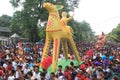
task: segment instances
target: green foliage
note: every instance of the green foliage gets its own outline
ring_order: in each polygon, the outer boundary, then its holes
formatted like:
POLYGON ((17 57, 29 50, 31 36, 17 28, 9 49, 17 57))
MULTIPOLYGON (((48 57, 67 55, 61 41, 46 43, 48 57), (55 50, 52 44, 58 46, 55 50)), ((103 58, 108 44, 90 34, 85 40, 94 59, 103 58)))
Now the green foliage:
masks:
POLYGON ((2 15, 0 18, 0 26, 3 27, 9 27, 10 26, 11 16, 6 15, 2 15))
POLYGON ((20 0, 10 0, 10 4, 11 3, 13 7, 18 7, 19 5, 20 0))
POLYGON ((72 20, 69 25, 71 25, 71 26, 73 29, 75 33, 74 36, 75 34, 74 39, 77 41, 86 41, 90 40, 90 38, 94 36, 94 32, 92 30, 90 26, 87 22, 83 21, 81 22, 77 22, 73 20, 72 20))
POLYGON ((118 24, 116 28, 115 28, 110 32, 108 37, 110 41, 111 40, 112 40, 116 42, 120 42, 120 24, 118 24))
POLYGON ((40 2, 37 0, 32 1, 34 0, 27 0, 23 2, 20 1, 10 0, 10 4, 11 2, 14 7, 16 7, 20 6, 18 4, 22 4, 23 9, 21 11, 17 11, 15 12, 12 20, 11 27, 12 32, 16 32, 20 34, 24 37, 29 39, 29 41, 34 42, 39 40, 38 32, 39 30, 37 25, 38 21, 39 18, 40 20, 40 16, 39 13, 43 10, 41 9, 42 10, 38 9, 42 6, 40 6, 40 2), (19 6, 15 6, 17 5, 18 5, 19 6))
MULTIPOLYGON (((11 21, 11 16, 6 15, 2 15, 1 17, 0 15, 0 27, 5 27, 9 28, 11 21)), ((6 32, 0 32, 0 35, 3 36, 8 36, 6 37, 10 36, 10 34, 6 32)))
POLYGON ((39 35, 41 39, 45 39, 45 35, 46 37, 45 32, 45 27, 41 27, 43 28, 40 28, 39 33, 39 35))
POLYGON ((16 11, 13 16, 11 22, 10 29, 12 34, 17 33, 17 34, 22 35, 23 32, 22 27, 21 21, 22 22, 21 16, 21 12, 20 11, 16 11))

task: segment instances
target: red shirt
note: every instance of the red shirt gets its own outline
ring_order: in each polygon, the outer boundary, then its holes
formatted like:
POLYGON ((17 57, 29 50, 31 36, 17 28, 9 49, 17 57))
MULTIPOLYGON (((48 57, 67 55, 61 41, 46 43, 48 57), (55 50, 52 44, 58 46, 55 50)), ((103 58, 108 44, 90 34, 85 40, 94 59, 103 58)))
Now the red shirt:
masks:
POLYGON ((10 71, 12 69, 12 65, 8 65, 6 68, 6 70, 10 71))
POLYGON ((0 76, 5 76, 5 74, 3 70, 0 70, 0 76))
POLYGON ((82 75, 78 74, 77 73, 78 80, 88 80, 86 76, 83 74, 82 75))
POLYGON ((66 80, 72 80, 71 75, 70 77, 71 72, 72 71, 68 70, 64 72, 64 76, 68 79, 66 80))

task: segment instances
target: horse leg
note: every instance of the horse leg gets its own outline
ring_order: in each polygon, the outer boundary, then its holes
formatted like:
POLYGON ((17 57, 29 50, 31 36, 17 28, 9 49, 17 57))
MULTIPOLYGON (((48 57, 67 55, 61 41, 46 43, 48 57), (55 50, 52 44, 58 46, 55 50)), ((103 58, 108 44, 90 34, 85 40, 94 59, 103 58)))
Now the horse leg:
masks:
POLYGON ((74 53, 77 60, 78 61, 80 61, 79 53, 74 42, 72 37, 70 37, 68 41, 70 43, 70 47, 71 47, 74 53))
POLYGON ((44 43, 44 48, 42 56, 42 60, 48 56, 48 53, 51 41, 52 41, 50 38, 46 38, 45 45, 44 43))
POLYGON ((60 39, 58 38, 54 38, 53 48, 52 61, 52 71, 54 72, 56 68, 57 63, 59 54, 60 43, 60 39))
POLYGON ((62 42, 63 52, 66 60, 68 60, 68 50, 67 41, 65 40, 60 41, 62 42))

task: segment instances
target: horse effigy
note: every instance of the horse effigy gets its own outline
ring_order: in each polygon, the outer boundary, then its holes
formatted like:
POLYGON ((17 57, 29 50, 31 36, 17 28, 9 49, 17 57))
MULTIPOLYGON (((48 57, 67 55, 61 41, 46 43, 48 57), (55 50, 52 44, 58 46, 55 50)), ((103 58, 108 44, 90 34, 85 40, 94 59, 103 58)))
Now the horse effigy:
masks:
POLYGON ((98 51, 99 50, 105 45, 106 41, 106 37, 104 33, 103 34, 103 31, 101 35, 98 35, 98 39, 96 43, 95 42, 95 47, 98 51))
MULTIPOLYGON (((48 3, 44 3, 43 6, 49 13, 48 21, 46 27, 46 39, 43 51, 42 57, 42 61, 47 57, 49 48, 51 43, 52 43, 53 40, 53 45, 52 60, 52 71, 55 71, 58 59, 60 48, 60 43, 62 43, 62 45, 64 53, 66 59, 68 59, 68 47, 67 43, 69 43, 74 53, 77 60, 78 61, 80 61, 79 54, 79 52, 78 52, 74 42, 73 38, 71 34, 72 34, 72 30, 71 27, 66 24, 64 26, 61 22, 58 10, 62 9, 64 7, 60 5, 55 5, 51 3, 47 2, 48 3)), ((66 23, 68 22, 63 21, 66 23)))

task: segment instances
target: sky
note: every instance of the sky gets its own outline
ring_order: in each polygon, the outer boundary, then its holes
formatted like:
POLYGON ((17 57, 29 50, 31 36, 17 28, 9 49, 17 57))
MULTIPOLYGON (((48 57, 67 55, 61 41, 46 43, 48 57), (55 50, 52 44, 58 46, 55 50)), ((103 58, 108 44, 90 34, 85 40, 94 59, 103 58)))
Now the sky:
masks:
MULTIPOLYGON (((85 21, 90 24, 91 27, 93 31, 95 31, 97 35, 100 35, 103 31, 106 34, 110 32, 112 32, 110 31, 118 25, 119 22, 120 24, 120 9, 119 9, 120 7, 119 2, 120 4, 120 0, 80 0, 80 2, 79 7, 74 10, 76 11, 72 13, 76 14, 74 15, 74 19, 78 21, 78 22, 85 21)), ((15 11, 15 10, 9 2, 9 0, 0 0, 0 16, 4 14, 6 14, 12 16, 15 11)))
POLYGON ((102 31, 106 34, 107 34, 114 28, 118 25, 119 22, 120 24, 120 0, 80 0, 79 8, 75 10, 75 17, 74 15, 75 20, 79 21, 83 21, 84 20, 89 23, 91 27, 96 33, 98 35, 102 33, 102 31))
POLYGON ((6 14, 12 16, 12 15, 15 10, 9 2, 9 0, 0 0, 0 16, 4 14, 6 14))

